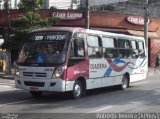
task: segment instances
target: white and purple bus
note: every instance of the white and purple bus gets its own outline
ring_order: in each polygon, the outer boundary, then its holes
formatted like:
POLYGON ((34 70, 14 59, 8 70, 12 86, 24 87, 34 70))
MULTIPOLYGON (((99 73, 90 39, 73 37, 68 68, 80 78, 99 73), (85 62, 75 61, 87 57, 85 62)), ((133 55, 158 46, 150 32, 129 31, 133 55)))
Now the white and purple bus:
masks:
POLYGON ((129 87, 130 82, 138 81, 146 78, 147 71, 148 65, 147 55, 145 47, 145 42, 144 38, 122 34, 112 33, 94 30, 85 29, 81 28, 63 27, 51 27, 53 28, 48 28, 34 31, 30 33, 22 49, 21 49, 17 63, 17 67, 15 79, 15 83, 17 88, 29 90, 33 96, 41 96, 42 92, 48 91, 61 92, 65 92, 70 91, 73 97, 74 98, 78 98, 86 94, 86 90, 110 86, 117 85, 122 89, 125 89, 129 87))

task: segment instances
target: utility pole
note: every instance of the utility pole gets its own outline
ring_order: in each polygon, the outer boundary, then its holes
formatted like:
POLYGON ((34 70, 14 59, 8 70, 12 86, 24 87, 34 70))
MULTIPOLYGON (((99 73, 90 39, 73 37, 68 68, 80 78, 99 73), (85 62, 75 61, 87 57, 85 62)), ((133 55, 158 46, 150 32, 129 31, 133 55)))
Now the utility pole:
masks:
POLYGON ((90 27, 90 11, 89 4, 89 0, 86 0, 86 29, 89 29, 90 27))
POLYGON ((9 4, 9 0, 6 0, 6 4, 5 2, 6 6, 5 9, 6 9, 5 13, 6 11, 6 28, 8 33, 10 26, 10 17, 9 4))
POLYGON ((0 0, 0 10, 2 10, 2 0, 0 0))
MULTIPOLYGON (((5 1, 5 5, 6 19, 6 29, 5 33, 6 31, 5 36, 4 42, 7 42, 5 41, 9 40, 9 36, 10 24, 10 17, 9 4, 9 0, 7 0, 5 1)), ((6 49, 5 57, 6 65, 6 72, 7 74, 11 74, 11 53, 9 49, 6 49)))
POLYGON ((147 56, 148 54, 148 28, 149 14, 149 10, 148 6, 149 8, 148 4, 148 0, 146 0, 145 6, 144 10, 145 8, 144 19, 144 35, 146 46, 147 52, 147 56))

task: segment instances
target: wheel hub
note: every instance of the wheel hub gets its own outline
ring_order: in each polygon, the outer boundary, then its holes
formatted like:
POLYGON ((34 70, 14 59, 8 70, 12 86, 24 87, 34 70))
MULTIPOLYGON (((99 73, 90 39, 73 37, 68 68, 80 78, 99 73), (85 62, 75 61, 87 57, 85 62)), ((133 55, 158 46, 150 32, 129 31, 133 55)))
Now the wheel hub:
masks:
POLYGON ((81 90, 80 86, 76 84, 75 87, 74 91, 76 96, 79 96, 81 92, 81 90))

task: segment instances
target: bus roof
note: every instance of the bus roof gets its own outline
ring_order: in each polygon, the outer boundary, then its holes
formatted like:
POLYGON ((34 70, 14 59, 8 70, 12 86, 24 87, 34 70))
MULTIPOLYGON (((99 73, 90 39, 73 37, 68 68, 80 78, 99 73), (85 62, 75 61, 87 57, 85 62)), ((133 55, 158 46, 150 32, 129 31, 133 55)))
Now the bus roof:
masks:
POLYGON ((87 29, 87 33, 96 34, 98 34, 104 36, 116 37, 127 38, 132 39, 143 40, 144 42, 144 38, 139 36, 128 35, 119 33, 106 32, 97 30, 93 30, 87 29))
POLYGON ((86 32, 86 29, 78 27, 50 27, 48 28, 44 28, 35 30, 32 32, 36 32, 47 31, 62 31, 75 32, 86 32))
POLYGON ((78 27, 52 27, 48 28, 45 28, 32 31, 34 32, 49 31, 62 31, 75 32, 79 32, 86 33, 95 34, 103 36, 107 35, 105 36, 116 37, 127 38, 132 39, 143 40, 144 42, 144 38, 142 37, 130 35, 123 34, 117 33, 106 32, 102 31, 96 30, 87 29, 78 27))

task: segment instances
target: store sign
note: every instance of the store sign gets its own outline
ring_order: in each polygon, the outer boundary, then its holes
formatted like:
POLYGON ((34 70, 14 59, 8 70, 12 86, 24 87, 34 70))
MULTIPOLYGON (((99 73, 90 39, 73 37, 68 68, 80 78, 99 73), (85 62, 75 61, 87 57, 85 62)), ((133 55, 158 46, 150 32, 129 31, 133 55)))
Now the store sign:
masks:
POLYGON ((79 12, 53 12, 53 17, 58 17, 63 20, 72 20, 79 19, 83 17, 83 14, 79 12))
MULTIPOLYGON (((144 25, 144 17, 138 16, 128 16, 127 19, 127 21, 133 24, 140 25, 144 25)), ((148 24, 150 21, 149 19, 148 24)))

